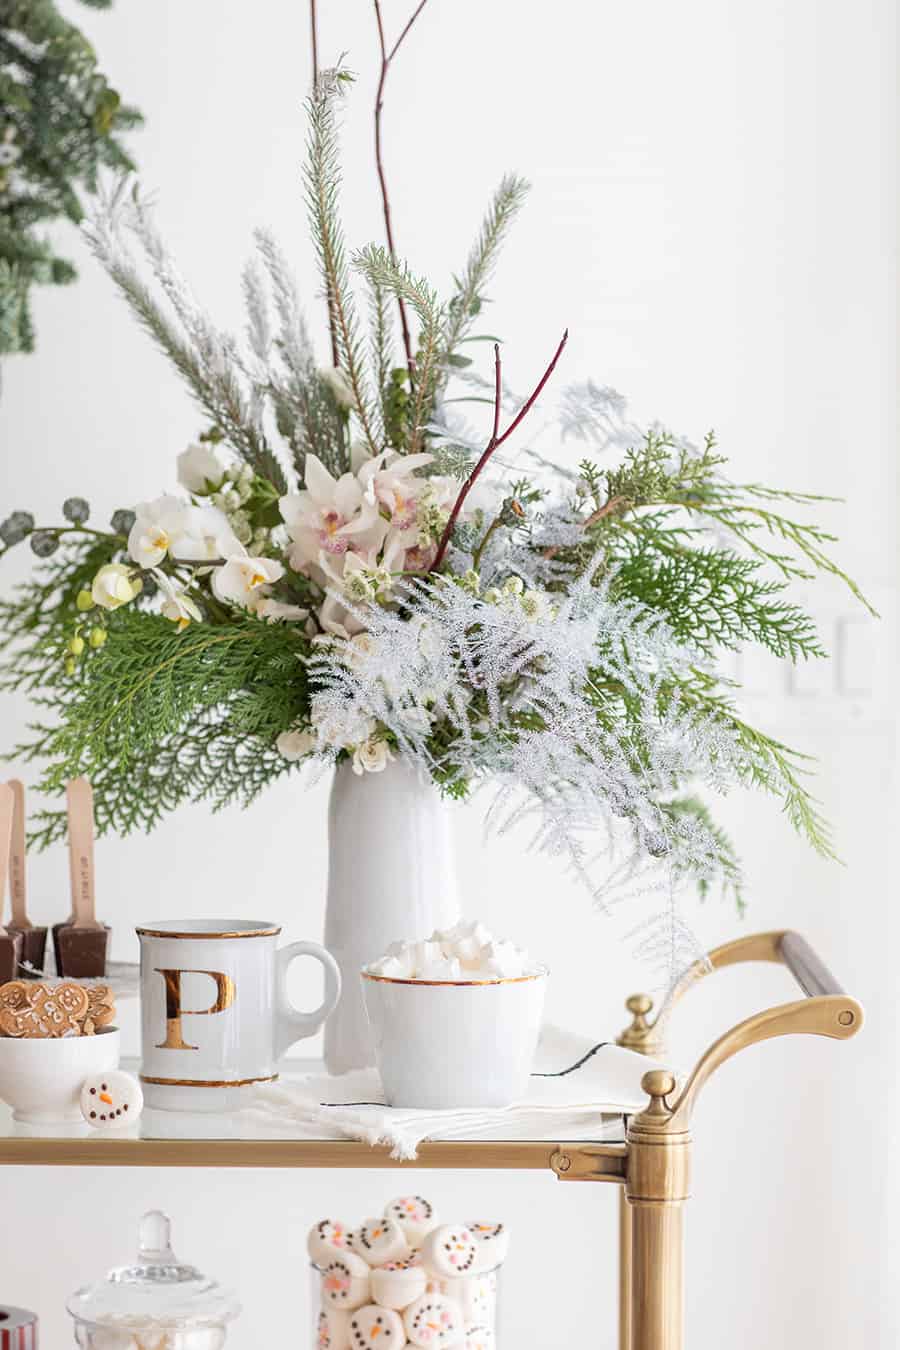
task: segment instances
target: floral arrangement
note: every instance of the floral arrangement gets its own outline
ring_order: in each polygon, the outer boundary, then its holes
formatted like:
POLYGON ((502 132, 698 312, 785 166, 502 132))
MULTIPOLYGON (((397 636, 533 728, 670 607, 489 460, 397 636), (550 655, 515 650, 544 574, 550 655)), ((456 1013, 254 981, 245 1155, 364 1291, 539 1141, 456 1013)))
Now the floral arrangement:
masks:
MULTIPOLYGON (((702 792, 749 784, 779 799, 792 824, 824 855, 831 852, 828 830, 805 783, 807 759, 741 719, 717 660, 723 651, 753 642, 792 662, 824 655, 811 618, 785 594, 792 580, 830 572, 858 591, 825 552, 832 536, 796 516, 822 498, 729 481, 711 435, 699 447, 656 427, 637 428, 618 394, 592 382, 562 390, 556 447, 539 450, 516 437, 564 353, 565 335, 527 398, 505 383, 500 342, 474 332, 501 242, 527 191, 521 178, 504 177, 447 299, 396 255, 381 144, 382 101, 389 67, 423 5, 389 51, 375 0, 383 60, 376 109, 376 150, 388 243, 349 254, 339 214, 338 112, 353 79, 344 68, 318 72, 308 106, 306 199, 329 321, 330 359, 316 356, 289 269, 271 235, 258 232, 256 257, 242 274, 248 324, 243 340, 224 332, 199 308, 161 240, 138 190, 122 181, 98 200, 86 231, 91 247, 144 327, 183 376, 208 426, 178 458, 179 490, 115 512, 108 530, 90 528, 87 501, 68 499, 62 525, 40 526, 17 510, 0 527, 6 549, 28 537, 41 570, 0 605, 5 635, 4 684, 31 691, 46 715, 17 753, 46 760, 42 787, 54 794, 76 772, 93 780, 99 830, 149 829, 184 800, 248 803, 273 780, 308 762, 350 763, 356 773, 376 774, 398 755, 414 760, 450 796, 463 797, 484 780, 497 786, 492 816, 502 829, 533 814, 538 845, 565 856, 598 897, 689 877, 740 892, 740 864, 702 792), (458 414, 464 400, 490 407, 490 430, 481 437, 458 414), (494 341, 494 371, 479 378, 467 353, 476 341, 494 341), (578 467, 566 467, 558 448, 568 441, 584 452, 578 467)), ((63 836, 64 816, 44 811, 37 836, 43 845, 63 836)))

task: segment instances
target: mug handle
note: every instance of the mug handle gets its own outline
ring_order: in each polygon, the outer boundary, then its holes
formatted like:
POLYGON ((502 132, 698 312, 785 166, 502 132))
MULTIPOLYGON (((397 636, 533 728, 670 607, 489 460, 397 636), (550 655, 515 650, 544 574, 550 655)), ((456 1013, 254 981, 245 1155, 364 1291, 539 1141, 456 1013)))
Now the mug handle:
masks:
POLYGON ((275 1058, 279 1059, 292 1044, 315 1034, 336 1006, 341 992, 341 977, 338 965, 330 953, 317 943, 309 941, 298 941, 279 949, 276 956, 275 1058), (323 1003, 313 1012, 303 1012, 294 1007, 287 995, 287 971, 292 962, 302 956, 310 956, 319 961, 323 968, 325 980, 323 1003))

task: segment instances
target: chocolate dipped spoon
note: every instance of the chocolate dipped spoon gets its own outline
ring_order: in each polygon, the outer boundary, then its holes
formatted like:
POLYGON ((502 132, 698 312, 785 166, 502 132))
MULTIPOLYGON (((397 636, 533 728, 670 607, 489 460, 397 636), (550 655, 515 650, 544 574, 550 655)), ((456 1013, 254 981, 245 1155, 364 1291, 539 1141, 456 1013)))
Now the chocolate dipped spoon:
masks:
POLYGON ((27 978, 40 978, 43 972, 48 928, 32 924, 27 915, 26 848, 26 822, 25 789, 21 780, 11 779, 8 785, 13 790, 15 804, 10 852, 10 885, 12 920, 7 926, 7 933, 22 936, 21 963, 28 963, 31 969, 22 969, 21 975, 27 978))
POLYGON ((2 924, 2 909, 6 888, 6 884, 15 808, 15 800, 12 788, 6 783, 0 786, 0 986, 17 978, 19 962, 21 958, 22 938, 17 934, 10 934, 2 924))
POLYGON ((70 978, 96 978, 105 974, 109 930, 95 917, 93 794, 87 778, 80 777, 71 781, 67 787, 70 871, 73 911, 73 922, 60 927, 56 936, 60 968, 58 973, 70 978))

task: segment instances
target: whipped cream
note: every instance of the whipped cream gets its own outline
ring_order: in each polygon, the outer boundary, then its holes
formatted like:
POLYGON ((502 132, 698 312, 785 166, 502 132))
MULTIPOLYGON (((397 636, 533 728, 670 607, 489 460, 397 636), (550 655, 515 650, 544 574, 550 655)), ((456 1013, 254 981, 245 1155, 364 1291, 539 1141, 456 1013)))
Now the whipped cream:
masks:
POLYGON ((451 928, 434 932, 430 938, 416 942, 394 942, 381 957, 365 967, 365 973, 392 979, 428 982, 474 982, 522 977, 542 973, 542 968, 514 943, 497 937, 480 921, 461 920, 451 928))

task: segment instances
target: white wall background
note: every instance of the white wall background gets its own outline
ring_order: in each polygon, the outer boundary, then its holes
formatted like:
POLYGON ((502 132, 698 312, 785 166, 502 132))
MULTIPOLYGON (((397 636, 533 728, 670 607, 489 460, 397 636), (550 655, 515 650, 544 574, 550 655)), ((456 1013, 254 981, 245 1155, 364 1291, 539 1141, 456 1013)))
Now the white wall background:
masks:
MULTIPOLYGON (((894 6, 887 0, 771 0, 550 6, 433 0, 390 79, 386 120, 398 245, 437 280, 460 264, 491 187, 508 166, 528 173, 536 188, 498 276, 490 325, 506 335, 509 379, 526 386, 567 323, 572 328, 563 380, 593 375, 631 395, 639 412, 697 436, 714 425, 740 476, 848 496, 822 513, 844 539, 840 554, 886 615, 877 627, 837 589, 824 588, 813 601, 837 660, 792 682, 774 663, 747 662, 748 709, 772 729, 822 757, 819 790, 838 829, 845 868, 818 862, 768 803, 732 800, 725 813, 745 852, 752 907, 745 923, 713 901, 695 913, 704 942, 785 923, 804 930, 870 1011, 866 1034, 849 1044, 780 1042, 740 1058, 710 1085, 696 1119, 696 1194, 689 1211, 688 1344, 694 1349, 884 1350, 897 1344, 896 1261, 887 1219, 900 1181, 890 1111, 896 1104, 895 740, 896 473, 893 407, 895 240, 894 6)), ((301 102, 309 77, 305 5, 120 0, 110 16, 73 11, 98 42, 106 67, 149 117, 135 144, 165 232, 196 290, 226 324, 239 324, 239 270, 256 223, 274 225, 293 259, 317 324, 320 309, 300 201, 301 102)), ((247 1311, 231 1339, 237 1350, 306 1344, 303 1233, 323 1211, 362 1216, 399 1184, 380 1174, 9 1170, 1 1176, 0 1299, 39 1308, 50 1350, 68 1343, 63 1296, 129 1251, 137 1215, 160 1204, 176 1218, 179 1251, 240 1286, 247 1311)), ((89 495, 99 515, 172 485, 173 456, 201 426, 187 397, 76 241, 65 238, 83 266, 77 290, 38 297, 39 355, 7 363, 0 412, 4 508, 27 507, 49 522, 67 493, 89 495)), ((114 924, 116 956, 134 958, 133 922, 162 910, 272 913, 292 936, 319 935, 326 862, 324 788, 303 796, 285 785, 241 818, 187 809, 150 839, 105 842, 99 854, 103 916, 114 924)), ((545 1175, 414 1175, 399 1185, 424 1186, 448 1214, 497 1213, 518 1229, 507 1284, 507 1346, 614 1345, 614 1190, 558 1185, 545 1175)), ((477 807, 456 818, 467 906, 547 957, 556 972, 552 1015, 605 1036, 620 1029, 622 999, 646 979, 574 888, 514 839, 482 846, 477 807)), ((325 61, 346 49, 360 77, 347 122, 346 214, 354 242, 381 235, 370 147, 375 37, 367 0, 322 4, 325 61)), ((787 976, 777 970, 738 971, 697 991, 685 1006, 677 1053, 684 1059, 750 1009, 791 995, 787 976)), ((33 863, 34 910, 49 922, 65 911, 66 858, 60 850, 33 863)), ((9 745, 26 719, 25 704, 7 699, 0 710, 0 742, 9 745)), ((390 30, 398 31, 408 5, 385 0, 390 30)), ((3 561, 4 586, 28 564, 25 557, 3 561)))

